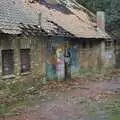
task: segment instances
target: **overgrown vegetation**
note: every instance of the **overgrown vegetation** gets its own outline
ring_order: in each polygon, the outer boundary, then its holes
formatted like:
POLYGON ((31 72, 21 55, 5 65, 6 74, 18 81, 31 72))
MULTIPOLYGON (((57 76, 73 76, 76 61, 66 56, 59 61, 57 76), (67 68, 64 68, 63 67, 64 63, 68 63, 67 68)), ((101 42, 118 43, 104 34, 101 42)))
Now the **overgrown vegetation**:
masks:
POLYGON ((80 77, 81 78, 82 77, 89 78, 89 81, 100 81, 107 80, 111 80, 112 78, 113 77, 117 75, 118 75, 119 71, 120 70, 117 71, 116 69, 108 68, 99 68, 101 69, 97 68, 82 68, 78 71, 80 72, 74 73, 71 75, 74 77, 80 77))
POLYGON ((108 116, 109 114, 109 120, 119 120, 120 118, 120 96, 111 96, 104 105, 105 111, 106 109, 108 116))
POLYGON ((29 80, 20 81, 18 80, 14 81, 10 80, 6 81, 1 80, 0 83, 0 117, 3 117, 3 119, 5 115, 9 115, 8 113, 12 114, 17 111, 16 110, 16 109, 30 105, 31 105, 32 101, 37 97, 39 97, 39 99, 44 99, 42 98, 47 97, 48 92, 55 91, 63 92, 75 87, 76 88, 75 86, 79 86, 84 84, 85 82, 89 80, 94 81, 107 80, 111 80, 114 74, 115 75, 120 75, 120 71, 116 71, 116 70, 112 72, 110 71, 103 74, 101 72, 94 70, 96 69, 89 70, 91 69, 81 69, 77 78, 76 77, 74 78, 70 81, 60 81, 54 80, 50 81, 46 84, 41 83, 41 78, 29 80), (93 75, 94 73, 94 77, 93 75))
POLYGON ((41 87, 41 84, 40 79, 33 79, 35 80, 19 81, 2 81, 1 79, 0 84, 0 117, 6 115, 4 114, 8 114, 11 110, 12 113, 12 109, 21 106, 19 107, 24 106, 29 104, 29 100, 28 98, 35 95, 39 93, 41 91, 38 91, 38 87, 41 87))

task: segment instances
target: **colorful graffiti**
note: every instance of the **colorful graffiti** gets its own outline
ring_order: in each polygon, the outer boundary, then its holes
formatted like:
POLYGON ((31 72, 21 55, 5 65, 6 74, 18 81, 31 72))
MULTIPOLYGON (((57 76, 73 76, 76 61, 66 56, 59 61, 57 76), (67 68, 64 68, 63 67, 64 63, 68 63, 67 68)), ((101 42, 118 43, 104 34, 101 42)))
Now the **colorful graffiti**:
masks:
POLYGON ((76 45, 69 45, 66 47, 65 46, 64 40, 62 39, 57 38, 54 42, 50 42, 48 45, 47 52, 47 77, 50 79, 56 78, 60 79, 64 79, 65 75, 65 51, 67 47, 67 51, 69 51, 70 55, 70 59, 68 64, 69 70, 68 68, 69 72, 74 72, 78 71, 80 67, 79 63, 78 48, 76 45))
POLYGON ((57 58, 56 69, 57 74, 58 78, 64 78, 64 70, 65 72, 64 67, 65 69, 64 64, 64 49, 60 48, 57 48, 56 53, 57 58))

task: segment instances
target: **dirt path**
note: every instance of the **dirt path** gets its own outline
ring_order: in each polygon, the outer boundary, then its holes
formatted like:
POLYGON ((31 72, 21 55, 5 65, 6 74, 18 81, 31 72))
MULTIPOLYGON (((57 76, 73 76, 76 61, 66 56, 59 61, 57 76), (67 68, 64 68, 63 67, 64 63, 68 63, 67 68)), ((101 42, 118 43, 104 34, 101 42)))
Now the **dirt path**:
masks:
POLYGON ((115 79, 110 81, 96 82, 90 82, 86 84, 82 85, 77 84, 76 86, 72 86, 72 87, 73 88, 66 92, 52 92, 46 97, 42 100, 38 98, 36 98, 36 105, 35 105, 31 107, 27 107, 22 110, 21 109, 21 113, 22 114, 11 117, 4 119, 7 120, 108 120, 108 116, 106 115, 105 111, 102 110, 101 105, 100 103, 106 99, 103 93, 110 94, 114 93, 120 95, 120 79, 118 78, 115 79), (95 113, 95 115, 92 114, 95 113))

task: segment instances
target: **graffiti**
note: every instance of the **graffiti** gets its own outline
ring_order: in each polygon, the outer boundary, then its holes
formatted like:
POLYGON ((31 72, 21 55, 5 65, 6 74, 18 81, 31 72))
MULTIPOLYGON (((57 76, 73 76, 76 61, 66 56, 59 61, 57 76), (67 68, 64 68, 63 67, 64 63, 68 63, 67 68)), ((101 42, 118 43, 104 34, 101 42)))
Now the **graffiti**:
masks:
POLYGON ((56 38, 56 41, 53 42, 55 43, 51 42, 49 43, 47 49, 47 74, 48 78, 55 78, 53 77, 57 78, 56 77, 59 79, 64 79, 65 77, 65 59, 69 56, 69 62, 68 64, 67 62, 68 71, 69 73, 78 71, 80 67, 79 63, 79 59, 78 46, 74 45, 67 44, 67 46, 65 46, 64 41, 64 39, 62 39, 56 38), (65 51, 67 50, 69 54, 69 55, 67 53, 68 56, 66 56, 66 52, 65 51))
POLYGON ((58 48, 56 51, 57 60, 56 69, 57 74, 58 78, 63 78, 64 76, 64 50, 62 48, 58 48))
POLYGON ((78 49, 79 51, 78 46, 74 45, 75 46, 72 46, 70 50, 71 54, 70 64, 71 66, 71 72, 74 72, 72 73, 79 71, 80 67, 79 58, 80 60, 79 56, 79 52, 78 49))
POLYGON ((114 53, 110 52, 106 51, 108 52, 105 52, 105 59, 107 60, 112 59, 112 54, 114 53))

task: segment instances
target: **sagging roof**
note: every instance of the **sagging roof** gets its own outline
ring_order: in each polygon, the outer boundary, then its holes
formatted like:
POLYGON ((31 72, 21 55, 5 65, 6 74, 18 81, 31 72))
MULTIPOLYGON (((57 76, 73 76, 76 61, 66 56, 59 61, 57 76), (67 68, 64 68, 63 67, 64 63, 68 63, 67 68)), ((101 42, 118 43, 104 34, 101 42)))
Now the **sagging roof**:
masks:
MULTIPOLYGON (((64 36, 65 35, 70 34, 76 37, 83 38, 109 38, 108 34, 96 28, 97 25, 96 24, 95 16, 90 12, 82 6, 78 4, 72 0, 69 0, 69 4, 64 3, 59 0, 57 0, 57 2, 53 4, 51 4, 45 1, 50 1, 48 0, 40 0, 41 3, 37 2, 29 3, 25 3, 25 0, 3 0, 1 1, 0 2, 0 29, 5 33, 13 34, 17 34, 21 32, 21 30, 19 26, 20 23, 23 23, 25 25, 29 24, 30 25, 38 25, 38 14, 40 13, 42 14, 41 21, 42 28, 46 33, 54 35, 59 34, 64 36), (94 22, 93 20, 94 18, 94 22)), ((67 0, 63 0, 65 1, 67 0)))
MULTIPOLYGON (((54 2, 54 4, 50 4, 49 0, 40 0, 40 4, 39 2, 30 3, 29 6, 35 13, 37 13, 41 12, 42 16, 41 23, 42 21, 42 28, 47 32, 53 31, 56 32, 54 28, 57 27, 54 25, 56 24, 59 26, 60 26, 65 30, 71 33, 77 37, 84 38, 107 38, 109 37, 108 34, 103 31, 102 31, 99 29, 97 29, 96 20, 95 16, 88 10, 82 6, 78 4, 77 3, 77 2, 73 0, 64 0, 66 3, 59 0, 56 0, 58 1, 56 3, 54 2), (54 24, 51 24, 50 22, 47 21, 52 21, 52 23, 56 23, 54 24), (69 1, 69 3, 67 3, 67 1, 69 1)), ((53 1, 57 1, 55 0, 51 0, 53 1)))

